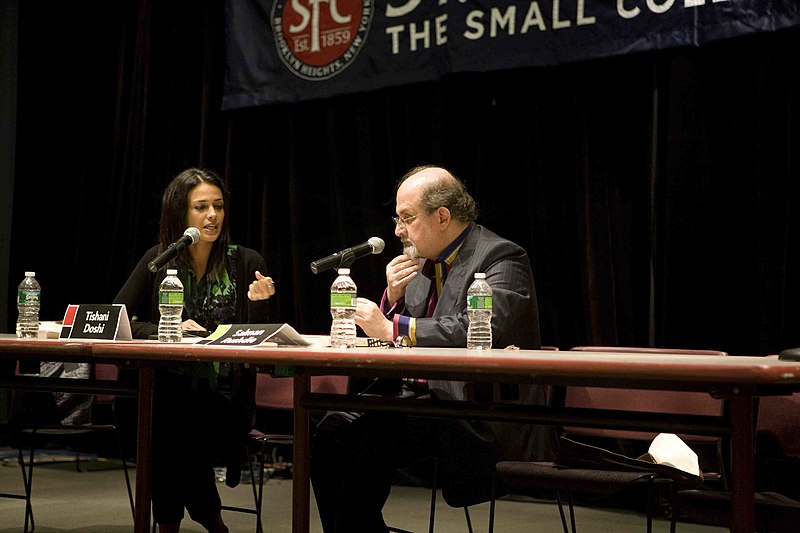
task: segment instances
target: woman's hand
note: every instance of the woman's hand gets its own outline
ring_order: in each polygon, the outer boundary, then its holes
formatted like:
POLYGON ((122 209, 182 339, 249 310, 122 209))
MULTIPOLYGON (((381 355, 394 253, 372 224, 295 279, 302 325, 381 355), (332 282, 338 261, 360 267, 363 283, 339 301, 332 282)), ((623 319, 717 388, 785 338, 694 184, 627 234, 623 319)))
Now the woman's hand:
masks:
POLYGON ((193 319, 188 319, 183 321, 181 326, 184 331, 205 331, 205 328, 198 323, 193 319))
POLYGON ((256 280, 251 283, 247 294, 248 298, 252 301, 266 300, 273 296, 276 292, 275 284, 272 278, 263 276, 259 271, 255 271, 256 280))

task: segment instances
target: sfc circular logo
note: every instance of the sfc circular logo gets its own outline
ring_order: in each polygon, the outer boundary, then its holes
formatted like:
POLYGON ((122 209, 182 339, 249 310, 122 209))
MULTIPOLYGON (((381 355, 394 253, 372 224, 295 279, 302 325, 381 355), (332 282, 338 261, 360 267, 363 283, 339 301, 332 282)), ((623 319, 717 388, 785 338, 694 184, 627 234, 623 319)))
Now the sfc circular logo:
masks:
POLYGON ((373 0, 277 0, 273 6, 272 17, 272 27, 279 56, 285 65, 296 75, 305 79, 315 81, 328 79, 340 73, 354 60, 365 43, 372 19, 373 9, 373 0))

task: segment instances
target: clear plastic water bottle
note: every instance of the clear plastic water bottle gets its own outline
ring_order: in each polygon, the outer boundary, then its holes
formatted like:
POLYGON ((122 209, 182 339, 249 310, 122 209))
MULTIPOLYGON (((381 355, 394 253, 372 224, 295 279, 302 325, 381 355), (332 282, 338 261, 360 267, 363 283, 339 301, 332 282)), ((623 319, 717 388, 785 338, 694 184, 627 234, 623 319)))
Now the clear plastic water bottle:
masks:
POLYGON ((475 273, 473 282, 467 291, 467 310, 469 321, 467 333, 467 349, 492 349, 492 329, 491 325, 492 315, 492 290, 487 282, 485 273, 475 273))
POLYGON ((337 277, 331 286, 330 301, 330 307, 332 318, 332 323, 330 337, 332 348, 354 348, 356 343, 356 327, 355 323, 357 288, 351 277, 349 268, 339 268, 337 277))
POLYGON ((21 338, 38 338, 39 324, 39 317, 41 298, 41 286, 35 278, 35 272, 31 271, 25 271, 25 277, 18 287, 18 296, 17 300, 19 313, 16 328, 17 336, 21 338))
POLYGON ((182 313, 184 301, 184 288, 180 280, 177 276, 177 269, 167 269, 167 275, 162 282, 159 289, 159 303, 160 319, 158 329, 158 340, 161 342, 181 342, 182 338, 182 313))

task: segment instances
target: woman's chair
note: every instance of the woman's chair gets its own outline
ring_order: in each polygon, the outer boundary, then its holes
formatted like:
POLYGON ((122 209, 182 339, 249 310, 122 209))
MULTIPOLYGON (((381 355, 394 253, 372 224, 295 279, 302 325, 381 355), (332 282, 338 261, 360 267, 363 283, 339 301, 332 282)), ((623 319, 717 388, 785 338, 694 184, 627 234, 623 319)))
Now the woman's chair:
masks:
MULTIPOLYGON (((508 461, 499 463, 496 469, 498 481, 507 492, 538 496, 544 491, 555 493, 564 532, 569 531, 562 503, 562 496, 566 497, 569 508, 571 531, 575 533, 576 528, 572 494, 587 493, 598 495, 612 495, 636 483, 645 483, 648 491, 647 530, 652 531, 653 510, 650 506, 654 487, 673 483, 673 479, 662 475, 658 469, 633 471, 628 469, 566 468, 553 462, 527 462, 508 461)), ((724 409, 724 403, 703 393, 683 392, 671 392, 575 386, 569 386, 553 391, 553 402, 566 408, 585 408, 684 414, 721 415, 724 409)), ((565 427, 560 431, 573 439, 596 442, 600 439, 627 439, 641 441, 650 441, 655 437, 655 433, 571 427, 565 427)), ((725 352, 705 350, 677 350, 637 347, 593 347, 576 347, 573 351, 594 352, 617 352, 640 353, 645 356, 679 352, 683 355, 726 356, 725 352)), ((722 456, 718 451, 716 459, 718 470, 723 473, 722 456)), ((691 435, 681 435, 687 442, 693 442, 691 435)), ((708 437, 701 437, 700 442, 708 442, 708 437)))
MULTIPOLYGON (((252 455, 249 459, 248 464, 254 501, 253 507, 223 505, 222 510, 252 514, 256 516, 256 533, 263 533, 262 512, 264 481, 268 461, 272 461, 273 468, 291 469, 291 465, 282 462, 275 450, 282 449, 289 450, 293 444, 293 434, 274 431, 263 432, 254 427, 250 433, 250 442, 252 455)), ((293 379, 273 376, 269 374, 259 373, 256 377, 255 401, 257 414, 257 425, 259 417, 263 420, 263 415, 292 413, 293 405, 293 379)), ((314 376, 311 380, 311 388, 312 392, 331 393, 347 393, 348 378, 344 376, 314 376)))
MULTIPOLYGON (((292 436, 287 434, 266 434, 254 428, 250 431, 249 440, 252 456, 248 458, 247 464, 249 472, 249 476, 253 497, 253 507, 236 506, 223 504, 221 508, 226 511, 254 514, 256 521, 256 533, 263 533, 262 509, 263 505, 263 488, 267 462, 268 457, 275 457, 274 450, 278 447, 283 446, 290 447, 293 441, 292 436)), ((155 523, 153 531, 155 533, 155 523)))

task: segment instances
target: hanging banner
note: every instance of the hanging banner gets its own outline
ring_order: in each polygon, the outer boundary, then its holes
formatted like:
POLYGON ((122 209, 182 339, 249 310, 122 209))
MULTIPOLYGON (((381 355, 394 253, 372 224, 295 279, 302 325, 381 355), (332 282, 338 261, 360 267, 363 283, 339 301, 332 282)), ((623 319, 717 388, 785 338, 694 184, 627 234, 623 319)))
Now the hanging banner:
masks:
POLYGON ((800 3, 793 0, 259 0, 228 0, 226 6, 226 76, 223 109, 305 100, 437 79, 449 73, 476 72, 558 64, 679 46, 697 46, 712 41, 761 32, 800 26, 800 3))

